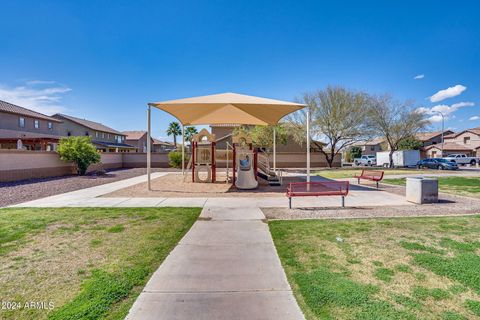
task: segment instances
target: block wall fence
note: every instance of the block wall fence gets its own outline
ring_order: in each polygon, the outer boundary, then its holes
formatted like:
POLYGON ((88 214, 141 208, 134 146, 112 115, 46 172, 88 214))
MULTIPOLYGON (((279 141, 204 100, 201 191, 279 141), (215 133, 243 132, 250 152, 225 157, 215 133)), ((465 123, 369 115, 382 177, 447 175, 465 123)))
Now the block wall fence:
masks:
MULTIPOLYGON (((16 181, 37 178, 41 178, 70 175, 75 174, 75 167, 72 163, 61 161, 57 152, 39 151, 9 150, 0 150, 0 182, 16 181)), ((101 153, 101 164, 92 165, 88 170, 90 172, 100 169, 111 170, 125 168, 146 168, 146 153, 101 153)), ((304 168, 306 160, 306 153, 277 153, 277 168, 304 168)), ((168 153, 152 153, 152 168, 169 168, 168 153)), ((311 153, 311 168, 326 167, 327 163, 324 156, 319 153, 311 153)), ((334 161, 334 167, 338 167, 342 164, 340 154, 334 161)))

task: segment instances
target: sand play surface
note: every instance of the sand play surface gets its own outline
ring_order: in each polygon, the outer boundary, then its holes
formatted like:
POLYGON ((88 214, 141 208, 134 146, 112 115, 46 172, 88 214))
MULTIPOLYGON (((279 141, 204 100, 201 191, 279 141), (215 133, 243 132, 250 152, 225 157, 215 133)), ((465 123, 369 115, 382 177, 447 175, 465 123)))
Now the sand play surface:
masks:
POLYGON ((193 183, 191 180, 191 174, 187 174, 184 179, 181 174, 170 174, 151 180, 152 191, 147 191, 147 183, 142 183, 132 186, 104 195, 104 197, 197 197, 248 197, 249 195, 257 197, 270 197, 274 196, 285 197, 286 188, 289 182, 298 181, 302 179, 289 177, 283 179, 283 186, 269 186, 265 180, 259 179, 259 188, 251 190, 240 190, 231 184, 225 182, 225 173, 217 173, 217 183, 193 183))

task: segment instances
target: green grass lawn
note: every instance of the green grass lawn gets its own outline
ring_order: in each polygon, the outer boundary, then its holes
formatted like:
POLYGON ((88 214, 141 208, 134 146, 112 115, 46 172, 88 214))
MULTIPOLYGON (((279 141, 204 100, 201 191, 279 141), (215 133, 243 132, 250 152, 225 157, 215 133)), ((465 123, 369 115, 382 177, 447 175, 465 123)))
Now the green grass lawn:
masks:
POLYGON ((339 220, 270 221, 269 226, 278 252, 297 300, 308 319, 480 319, 480 216, 469 217, 339 220))
MULTIPOLYGON (((448 193, 456 194, 474 197, 480 197, 480 177, 438 177, 439 187, 440 191, 448 193)), ((404 186, 406 183, 406 178, 400 179, 384 179, 383 182, 396 185, 400 185, 404 186)))
POLYGON ((199 208, 45 208, 31 209, 0 209, 0 301, 5 302, 12 302, 22 307, 18 310, 0 310, 0 319, 123 319, 148 279, 195 221, 200 213, 199 208), (25 308, 25 302, 44 302, 47 310, 25 308), (49 308, 49 303, 53 303, 53 309, 49 308))
MULTIPOLYGON (((318 170, 315 174, 329 179, 333 179, 352 178, 356 174, 361 174, 362 169, 369 170, 380 170, 385 172, 385 176, 391 175, 410 174, 425 174, 432 173, 432 170, 414 169, 395 169, 381 168, 359 167, 351 168, 346 169, 342 168, 330 169, 318 170)), ((448 174, 449 172, 445 171, 435 172, 436 173, 448 174)))

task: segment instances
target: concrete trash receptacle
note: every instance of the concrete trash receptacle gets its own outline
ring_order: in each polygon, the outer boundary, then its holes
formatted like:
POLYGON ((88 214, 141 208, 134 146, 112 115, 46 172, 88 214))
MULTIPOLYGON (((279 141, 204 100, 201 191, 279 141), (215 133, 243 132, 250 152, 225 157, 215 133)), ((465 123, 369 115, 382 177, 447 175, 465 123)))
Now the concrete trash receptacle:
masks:
POLYGON ((438 202, 438 179, 434 178, 408 177, 406 180, 406 199, 407 201, 419 204, 430 203, 434 203, 438 202))

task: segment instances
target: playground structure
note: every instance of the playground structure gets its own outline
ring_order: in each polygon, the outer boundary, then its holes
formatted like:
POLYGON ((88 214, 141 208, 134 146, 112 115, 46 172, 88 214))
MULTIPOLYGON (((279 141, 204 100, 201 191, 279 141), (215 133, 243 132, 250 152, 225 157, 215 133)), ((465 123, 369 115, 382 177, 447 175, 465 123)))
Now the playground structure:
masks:
POLYGON ((215 183, 216 179, 217 161, 223 161, 226 165, 226 182, 229 183, 229 176, 230 160, 233 173, 232 183, 239 189, 253 189, 258 186, 257 175, 257 153, 254 149, 252 139, 245 133, 240 133, 232 137, 233 144, 230 149, 222 150, 216 148, 216 138, 214 134, 209 133, 207 129, 203 129, 197 134, 193 135, 191 140, 192 148, 192 155, 187 168, 192 170, 192 182, 211 183, 215 183), (201 172, 206 174, 206 178, 202 178, 201 172))
MULTIPOLYGON (((291 113, 305 108, 304 104, 290 102, 233 93, 224 93, 181 99, 148 103, 147 108, 147 140, 151 138, 151 111, 152 107, 162 110, 177 118, 182 127, 182 173, 185 174, 185 126, 221 124, 262 125, 276 125, 282 118, 291 113)), ((258 162, 258 156, 252 148, 248 150, 243 147, 238 150, 242 158, 236 161, 236 155, 233 160, 235 173, 235 184, 243 185, 239 176, 247 173, 250 178, 252 172, 255 180, 258 162)), ((197 167, 197 177, 199 170, 207 169, 207 175, 210 171, 210 181, 216 181, 216 151, 212 140, 210 158, 207 153, 198 156, 204 157, 206 161, 198 164, 205 167, 197 167)), ((270 185, 277 178, 276 171, 275 130, 273 136, 273 171, 269 167, 269 159, 262 156, 261 166, 264 170, 270 185)), ((306 108, 306 151, 307 158, 306 162, 307 182, 310 182, 310 110, 306 108)), ((151 192, 151 144, 147 143, 147 188, 151 192)), ((244 186, 253 185, 250 180, 244 186)), ((229 154, 229 149, 225 153, 228 160, 229 154)), ((195 164, 192 158, 192 168, 195 164)), ((194 180, 196 174, 192 171, 194 180)), ((228 168, 226 181, 228 182, 228 168)))
POLYGON ((238 189, 254 189, 258 187, 257 164, 257 153, 254 149, 251 137, 242 132, 232 137, 233 147, 233 182, 238 189))
POLYGON ((210 133, 206 129, 202 129, 198 134, 193 135, 191 140, 192 148, 191 166, 192 170, 192 182, 210 182, 214 183, 216 180, 216 142, 215 135, 210 133), (202 171, 206 171, 207 176, 206 179, 201 179, 200 174, 198 174, 202 171))

